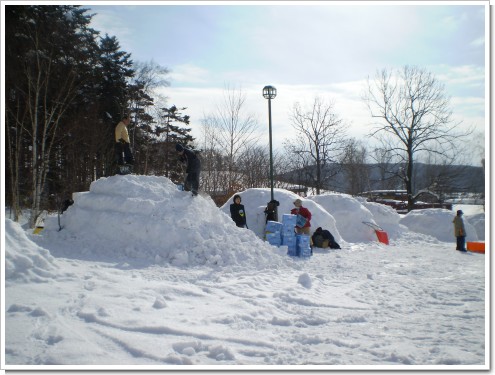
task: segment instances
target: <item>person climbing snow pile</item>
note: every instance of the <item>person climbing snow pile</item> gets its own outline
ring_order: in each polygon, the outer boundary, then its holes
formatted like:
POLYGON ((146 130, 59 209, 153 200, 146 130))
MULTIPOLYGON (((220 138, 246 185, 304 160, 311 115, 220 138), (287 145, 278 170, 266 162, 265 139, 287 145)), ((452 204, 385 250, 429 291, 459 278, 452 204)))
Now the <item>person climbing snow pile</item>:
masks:
POLYGON ((180 144, 176 144, 176 150, 179 157, 179 161, 186 164, 186 176, 184 184, 184 191, 191 191, 193 196, 198 195, 199 185, 200 172, 201 168, 201 163, 199 158, 194 151, 186 148, 180 144))

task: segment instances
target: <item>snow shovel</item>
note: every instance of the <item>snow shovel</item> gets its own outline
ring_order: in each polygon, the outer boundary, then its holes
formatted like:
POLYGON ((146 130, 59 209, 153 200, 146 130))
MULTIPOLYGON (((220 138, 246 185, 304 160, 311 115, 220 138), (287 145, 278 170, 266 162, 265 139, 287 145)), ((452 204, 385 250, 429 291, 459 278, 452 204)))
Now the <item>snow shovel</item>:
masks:
POLYGON ((364 222, 363 220, 363 224, 367 225, 374 229, 378 239, 378 241, 387 245, 389 245, 389 243, 388 234, 379 226, 373 223, 369 222, 364 222))

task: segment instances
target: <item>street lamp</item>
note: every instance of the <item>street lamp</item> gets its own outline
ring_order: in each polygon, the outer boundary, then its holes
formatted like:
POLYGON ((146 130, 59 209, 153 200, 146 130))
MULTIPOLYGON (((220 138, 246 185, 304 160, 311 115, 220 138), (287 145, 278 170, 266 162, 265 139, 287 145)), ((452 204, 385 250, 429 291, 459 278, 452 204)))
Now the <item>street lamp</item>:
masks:
MULTIPOLYGON (((269 125, 269 140, 270 162, 270 171, 271 193, 271 201, 275 200, 274 199, 274 192, 273 171, 273 163, 272 140, 272 133, 271 110, 271 99, 274 99, 276 97, 277 91, 275 87, 271 86, 265 86, 263 89, 263 97, 268 100, 269 125)), ((278 215, 276 205, 275 208, 275 221, 278 221, 278 215)))

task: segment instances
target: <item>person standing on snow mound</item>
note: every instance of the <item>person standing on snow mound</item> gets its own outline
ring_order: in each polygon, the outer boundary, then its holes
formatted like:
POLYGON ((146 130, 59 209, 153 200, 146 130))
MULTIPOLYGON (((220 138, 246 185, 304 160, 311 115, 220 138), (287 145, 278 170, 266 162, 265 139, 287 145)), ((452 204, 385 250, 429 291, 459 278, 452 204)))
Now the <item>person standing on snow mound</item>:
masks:
POLYGON ((265 219, 265 223, 268 223, 268 221, 277 221, 276 207, 280 206, 278 201, 274 199, 275 200, 271 200, 267 205, 264 211, 266 220, 265 219))
POLYGON ((176 144, 176 150, 179 156, 179 161, 187 164, 186 171, 187 175, 185 179, 184 186, 184 191, 191 191, 193 196, 198 195, 199 185, 199 181, 201 166, 200 160, 194 151, 183 147, 181 144, 176 144))
POLYGON ((133 165, 134 159, 130 147, 130 141, 127 128, 130 122, 130 118, 127 114, 122 119, 118 124, 115 129, 115 149, 117 164, 121 166, 125 164, 133 165))
POLYGON ((245 210, 244 205, 241 204, 241 196, 237 194, 233 197, 233 203, 230 205, 230 209, 231 217, 238 227, 243 228, 247 228, 247 219, 245 210))
POLYGON ((454 227, 454 235, 456 236, 457 242, 456 250, 463 251, 467 251, 465 247, 465 243, 466 233, 464 223, 462 217, 463 213, 461 209, 457 211, 457 216, 455 217, 453 221, 454 227))
POLYGON ((301 234, 310 235, 310 228, 311 226, 310 221, 312 216, 309 210, 302 206, 302 202, 300 199, 296 199, 293 203, 295 208, 291 210, 291 214, 298 216, 297 224, 295 229, 297 234, 301 234), (304 224, 300 223, 304 220, 304 224))

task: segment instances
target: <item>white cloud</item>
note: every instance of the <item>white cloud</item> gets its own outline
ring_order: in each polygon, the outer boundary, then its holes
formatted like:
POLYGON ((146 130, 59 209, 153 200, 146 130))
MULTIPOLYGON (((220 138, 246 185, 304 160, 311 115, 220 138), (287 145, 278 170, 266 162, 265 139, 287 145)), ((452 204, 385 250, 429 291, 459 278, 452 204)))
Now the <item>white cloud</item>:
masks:
POLYGON ((193 64, 184 64, 175 66, 171 69, 170 76, 171 83, 177 82, 181 84, 203 84, 209 82, 211 78, 210 72, 208 70, 193 64))
POLYGON ((474 40, 470 43, 471 45, 477 47, 481 47, 485 45, 485 40, 484 36, 479 38, 478 38, 474 40))
POLYGON ((110 36, 116 36, 123 50, 127 50, 132 51, 132 45, 131 38, 133 34, 133 30, 123 18, 117 8, 106 7, 102 8, 95 6, 90 10, 95 12, 91 22, 91 27, 100 32, 102 37, 103 37, 106 32, 110 36))

